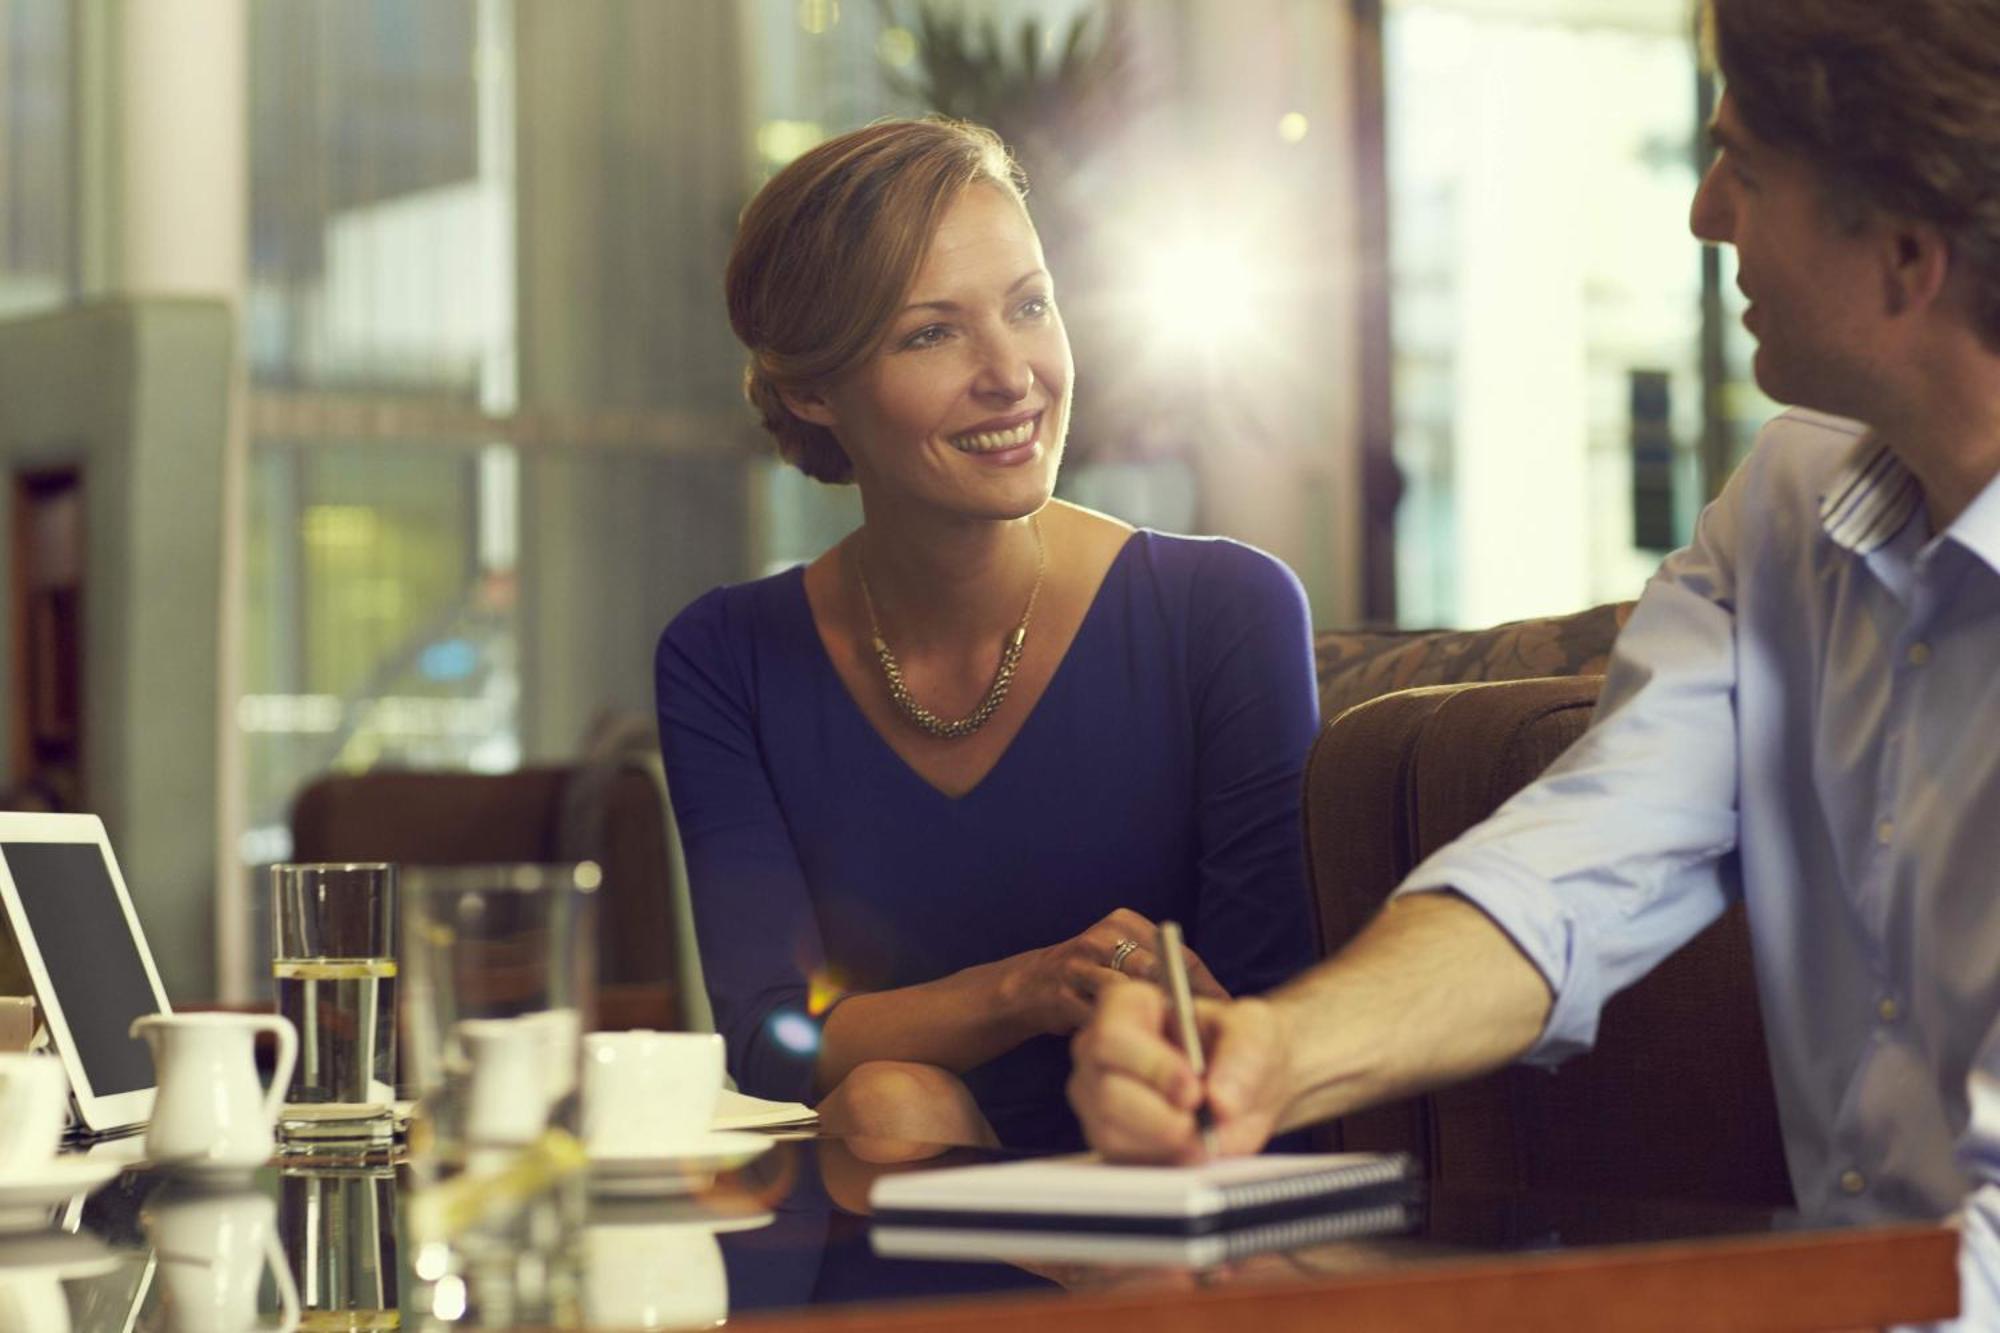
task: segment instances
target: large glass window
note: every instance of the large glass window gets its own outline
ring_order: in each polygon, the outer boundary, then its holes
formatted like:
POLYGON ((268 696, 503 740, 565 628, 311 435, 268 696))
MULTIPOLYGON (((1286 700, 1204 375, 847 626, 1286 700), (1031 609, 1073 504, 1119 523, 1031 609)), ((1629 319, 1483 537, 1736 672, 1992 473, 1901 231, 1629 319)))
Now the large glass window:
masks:
MULTIPOLYGON (((917 112, 926 55, 917 1, 753 0, 686 8, 613 0, 576 10, 504 0, 257 0, 249 12, 250 258, 243 333, 251 380, 244 694, 236 715, 245 759, 246 861, 285 856, 290 802, 318 772, 386 764, 493 769, 572 754, 599 714, 648 707, 647 649, 661 624, 704 587, 812 557, 858 521, 855 493, 810 482, 768 458, 737 397, 739 354, 722 318, 719 279, 732 219, 761 180, 819 140, 886 114, 917 112)), ((1703 267, 1683 221, 1695 180, 1698 85, 1682 0, 1402 0, 1385 14, 1397 457, 1409 484, 1397 525, 1401 616, 1408 624, 1483 623, 1632 595, 1663 548, 1685 536, 1701 497, 1703 267)), ((1137 96, 1095 139, 1058 138, 1074 180, 1044 172, 1034 201, 1064 276, 1087 395, 1064 493, 1134 520, 1263 537, 1243 515, 1300 490, 1341 491, 1346 176, 1334 74, 1347 53, 1322 7, 1269 0, 1240 11, 1049 0, 971 0, 945 9, 1010 66, 1038 41, 1046 61, 1079 15, 1123 15, 1137 96), (1120 336, 1144 295, 1238 352, 1264 346, 1214 313, 1255 290, 1252 330, 1305 353, 1295 381, 1156 357, 1165 321, 1151 306, 1120 336), (1287 479, 1216 508, 1217 493, 1256 471, 1287 479), (1277 272, 1245 278, 1226 231, 1277 272), (1168 222, 1199 215, 1192 246, 1168 222), (1268 218, 1290 239, 1257 238, 1268 218)), ((62 0, 0 0, 0 130, 9 182, 68 161, 67 55, 62 0)), ((69 279, 73 227, 14 188, 0 202, 0 298, 69 279)), ((1320 597, 1339 561, 1306 543, 1288 551, 1320 597)), ((1736 420, 1761 412, 1736 373, 1721 396, 1736 420)), ((1710 315, 1732 316, 1726 259, 1710 315)), ((1726 365, 1742 365, 1741 333, 1721 334, 1726 365)))
POLYGON ((245 750, 246 861, 286 856, 288 808, 299 787, 321 772, 376 766, 507 768, 519 762, 518 460, 513 449, 480 438, 480 421, 515 405, 510 7, 490 0, 440 0, 415 6, 388 0, 269 0, 250 6, 250 241, 245 340, 252 386, 244 688, 236 719, 245 750))
MULTIPOLYGON (((1397 459, 1407 486, 1396 528, 1398 615, 1405 625, 1484 624, 1635 596, 1663 552, 1686 541, 1701 503, 1722 477, 1704 475, 1703 258, 1685 223, 1697 180, 1700 84, 1686 6, 1678 0, 1497 0, 1403 0, 1385 18, 1397 459)), ((1742 444, 1767 406, 1741 379, 1745 353, 1733 300, 1721 300, 1709 317, 1724 320, 1724 427, 1742 444)), ((1722 257, 1720 287, 1732 299, 1733 259, 1722 257)))
POLYGON ((71 5, 68 0, 0 0, 0 317, 56 306, 74 293, 76 240, 72 206, 76 165, 72 127, 71 5))
POLYGON ((509 536, 514 515, 491 513, 490 498, 507 483, 494 483, 490 451, 421 441, 346 443, 323 439, 300 442, 264 438, 252 459, 244 682, 237 720, 247 748, 251 861, 281 858, 289 850, 282 835, 292 795, 321 772, 375 767, 510 769, 518 763, 517 578, 509 536))
POLYGON ((272 0, 250 6, 250 244, 248 352, 256 386, 377 393, 421 391, 477 401, 482 368, 511 329, 511 255, 504 250, 507 182, 482 168, 477 62, 481 7, 473 0, 441 0, 416 6, 383 0, 272 0))

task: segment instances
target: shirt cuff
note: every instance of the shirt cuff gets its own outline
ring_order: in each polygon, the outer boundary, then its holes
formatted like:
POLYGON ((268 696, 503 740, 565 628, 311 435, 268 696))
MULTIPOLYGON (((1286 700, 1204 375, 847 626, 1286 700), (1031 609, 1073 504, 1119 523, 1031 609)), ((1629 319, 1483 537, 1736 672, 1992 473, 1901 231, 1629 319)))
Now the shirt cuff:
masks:
POLYGON ((1519 1058, 1522 1063, 1550 1067, 1593 1047, 1603 998, 1593 954, 1587 946, 1586 927, 1541 877, 1487 850, 1448 846, 1419 865, 1390 896, 1425 892, 1454 892, 1480 909, 1541 972, 1555 1000, 1538 1040, 1519 1058))

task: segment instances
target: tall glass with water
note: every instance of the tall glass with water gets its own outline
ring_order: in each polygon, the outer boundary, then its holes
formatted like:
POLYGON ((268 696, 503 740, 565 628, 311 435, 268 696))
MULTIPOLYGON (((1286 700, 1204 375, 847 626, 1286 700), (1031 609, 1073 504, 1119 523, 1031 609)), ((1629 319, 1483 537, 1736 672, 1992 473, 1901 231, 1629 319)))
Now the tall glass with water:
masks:
POLYGON ((288 1165, 280 1172, 278 1225, 284 1252, 299 1289, 302 1330, 339 1330, 343 1333, 379 1333, 400 1328, 399 1261, 395 1168, 387 1165, 317 1166, 288 1165))
POLYGON ((273 973, 279 1012, 293 1021, 299 1033, 300 1053, 281 1120, 281 1131, 289 1139, 365 1137, 386 1134, 392 1122, 395 1096, 398 963, 396 945, 397 870, 385 862, 344 864, 281 864, 272 868, 273 973))

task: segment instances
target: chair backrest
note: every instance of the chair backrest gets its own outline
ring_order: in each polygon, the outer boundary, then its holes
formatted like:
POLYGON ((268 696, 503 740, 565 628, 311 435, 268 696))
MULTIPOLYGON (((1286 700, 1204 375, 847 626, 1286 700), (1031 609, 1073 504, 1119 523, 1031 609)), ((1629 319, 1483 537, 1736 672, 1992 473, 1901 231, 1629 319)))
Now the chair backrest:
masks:
POLYGON ((1564 676, 1602 675, 1617 635, 1632 611, 1633 602, 1601 604, 1572 614, 1516 621, 1484 628, 1460 630, 1418 630, 1374 628, 1320 630, 1315 637, 1316 670, 1323 718, 1334 719, 1348 708, 1384 694, 1413 687, 1564 676))
POLYGON ((593 858, 605 873, 598 906, 599 983, 607 989, 605 1015, 630 1002, 633 988, 665 993, 665 1004, 648 999, 641 1015, 650 1026, 679 1026, 683 1006, 679 1003, 676 928, 671 906, 671 827, 659 785, 643 767, 621 766, 539 766, 504 774, 398 771, 327 775, 302 791, 292 810, 293 858, 300 861, 383 860, 408 865, 458 865, 491 862, 564 862, 593 858))
MULTIPOLYGON (((1782 1206, 1791 1202, 1743 915, 1737 907, 1604 1009, 1596 1049, 1551 1072, 1517 1066, 1454 1088, 1348 1116, 1321 1134, 1329 1148, 1410 1151, 1425 1160, 1431 1180, 1466 1187, 1529 1188, 1782 1206)), ((1417 862, 1481 820, 1565 750, 1587 726, 1602 677, 1578 676, 1412 689, 1359 704, 1327 725, 1308 760, 1305 795, 1309 870, 1320 912, 1323 950, 1330 955, 1355 934, 1417 862)))

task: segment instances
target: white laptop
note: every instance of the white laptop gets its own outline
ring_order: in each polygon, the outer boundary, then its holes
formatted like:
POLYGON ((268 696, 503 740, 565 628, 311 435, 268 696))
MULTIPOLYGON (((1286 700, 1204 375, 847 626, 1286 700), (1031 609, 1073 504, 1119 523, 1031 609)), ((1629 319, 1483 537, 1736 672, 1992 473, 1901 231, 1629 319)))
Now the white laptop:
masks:
POLYGON ((75 1132, 90 1135, 117 1133, 143 1124, 151 1115, 156 1079, 146 1042, 129 1034, 133 1019, 171 1010, 101 821, 95 815, 0 813, 0 905, 29 972, 55 1054, 62 1060, 73 1092, 75 1132))

